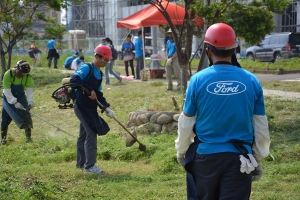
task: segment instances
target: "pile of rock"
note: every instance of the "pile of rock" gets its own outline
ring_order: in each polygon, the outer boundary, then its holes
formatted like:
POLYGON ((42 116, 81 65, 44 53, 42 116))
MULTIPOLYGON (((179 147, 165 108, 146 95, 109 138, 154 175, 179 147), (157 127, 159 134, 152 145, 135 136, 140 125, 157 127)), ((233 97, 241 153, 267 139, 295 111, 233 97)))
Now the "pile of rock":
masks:
POLYGON ((177 133, 178 124, 178 120, 180 113, 178 112, 160 112, 141 110, 137 110, 139 111, 131 112, 129 115, 129 120, 126 125, 127 128, 133 128, 137 134, 151 134, 155 132, 156 133, 177 133))

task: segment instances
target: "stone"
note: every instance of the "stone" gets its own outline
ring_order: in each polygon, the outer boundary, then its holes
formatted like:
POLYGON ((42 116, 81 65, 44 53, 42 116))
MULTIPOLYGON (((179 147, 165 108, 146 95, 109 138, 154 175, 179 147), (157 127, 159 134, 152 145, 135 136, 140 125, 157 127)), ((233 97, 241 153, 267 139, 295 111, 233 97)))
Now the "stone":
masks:
POLYGON ((139 126, 143 124, 143 122, 140 118, 140 116, 139 114, 136 118, 136 124, 139 126))
MULTIPOLYGON (((146 113, 147 118, 150 119, 153 115, 153 113, 146 113)), ((149 120, 148 119, 148 121, 149 121, 149 120)))
POLYGON ((168 133, 168 126, 166 125, 162 125, 162 129, 161 133, 168 133))
POLYGON ((144 124, 149 122, 149 119, 146 114, 143 114, 139 115, 140 120, 141 120, 144 124))
POLYGON ((162 127, 162 132, 164 133, 168 133, 177 132, 178 127, 178 123, 176 122, 172 122, 168 124, 164 124, 162 127))
POLYGON ((157 118, 161 115, 159 112, 157 113, 151 116, 153 117, 150 118, 150 122, 152 123, 156 123, 157 122, 157 118))
POLYGON ((167 124, 171 122, 172 122, 172 118, 165 114, 160 115, 157 119, 157 123, 160 124, 167 124))
POLYGON ((128 120, 131 121, 132 117, 134 114, 134 112, 130 112, 129 115, 128 120))
POLYGON ((151 133, 153 129, 151 128, 153 127, 147 124, 143 124, 139 126, 138 125, 137 132, 140 134, 150 134, 151 133))
POLYGON ((132 127, 132 123, 129 121, 127 121, 126 126, 126 128, 128 128, 132 127))
POLYGON ((178 122, 178 121, 180 114, 177 114, 173 115, 173 120, 178 122))
POLYGON ((161 133, 162 129, 162 125, 154 123, 152 124, 151 125, 151 126, 154 132, 159 133, 161 133))
POLYGON ((133 114, 131 120, 130 119, 131 123, 136 123, 136 114, 133 114))

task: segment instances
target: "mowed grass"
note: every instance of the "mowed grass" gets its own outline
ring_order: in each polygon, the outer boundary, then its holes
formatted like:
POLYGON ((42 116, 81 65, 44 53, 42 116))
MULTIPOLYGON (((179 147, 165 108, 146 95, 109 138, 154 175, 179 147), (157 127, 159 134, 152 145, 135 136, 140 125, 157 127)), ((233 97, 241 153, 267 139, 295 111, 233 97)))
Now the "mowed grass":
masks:
MULTIPOLYGON (((95 175, 87 174, 75 167, 76 157, 76 138, 78 134, 79 123, 72 109, 58 109, 58 104, 51 96, 52 92, 61 86, 61 79, 71 74, 60 70, 49 69, 44 62, 40 62, 39 69, 34 68, 31 73, 36 83, 34 91, 35 108, 30 111, 54 125, 50 125, 36 116, 32 116, 34 124, 32 134, 34 142, 29 144, 25 143, 24 130, 19 130, 13 122, 10 126, 8 133, 8 144, 0 147, 0 199, 87 199, 134 199, 151 199, 155 200, 166 199, 186 199, 185 170, 176 162, 176 153, 174 142, 177 133, 165 134, 138 135, 138 139, 148 148, 145 152, 140 151, 137 143, 127 149, 125 145, 126 131, 112 119, 100 114, 110 125, 111 130, 106 136, 98 137, 97 164, 105 170, 105 175, 95 175), (67 132, 68 134, 58 130, 58 128, 67 132)), ((264 174, 260 181, 253 183, 251 199, 266 200, 299 199, 300 191, 299 172, 300 164, 300 102, 296 100, 289 100, 273 97, 265 97, 266 106, 270 129, 271 141, 271 154, 263 160, 264 174)), ((174 95, 181 108, 183 101, 182 94, 178 92, 165 92, 166 84, 163 80, 156 79, 151 81, 139 82, 123 80, 119 85, 116 79, 111 79, 111 85, 103 85, 103 91, 104 95, 114 111, 117 119, 125 125, 128 120, 129 113, 141 109, 163 111, 175 111, 171 99, 174 95)), ((298 83, 284 83, 288 87, 295 88, 298 83)), ((123 74, 125 69, 119 66, 115 69, 123 74)), ((280 87, 270 85, 269 88, 275 89, 280 87)), ((279 82, 275 84, 283 84, 279 82)))

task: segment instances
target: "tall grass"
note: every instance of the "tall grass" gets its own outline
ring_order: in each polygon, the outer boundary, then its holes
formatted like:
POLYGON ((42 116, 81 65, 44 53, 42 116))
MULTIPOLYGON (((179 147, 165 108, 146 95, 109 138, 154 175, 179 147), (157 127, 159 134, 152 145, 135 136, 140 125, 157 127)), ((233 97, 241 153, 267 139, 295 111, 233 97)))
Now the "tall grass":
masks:
MULTIPOLYGON (((43 62, 39 69, 34 68, 31 73, 35 81, 36 86, 34 92, 35 107, 31 112, 56 125, 54 127, 32 115, 34 126, 32 134, 34 142, 29 144, 25 142, 24 130, 19 130, 13 122, 10 126, 8 133, 8 144, 0 147, 0 199, 10 200, 15 199, 103 199, 107 200, 116 199, 151 199, 155 200, 168 199, 186 199, 185 180, 185 172, 176 161, 176 151, 174 147, 174 141, 176 137, 176 131, 171 134, 163 134, 153 133, 149 135, 138 135, 138 139, 148 147, 145 152, 139 151, 137 142, 130 148, 125 147, 125 141, 126 133, 114 120, 102 115, 110 126, 111 130, 106 136, 98 137, 97 164, 105 170, 105 175, 91 175, 75 168, 76 156, 76 138, 78 134, 79 123, 72 109, 58 109, 58 104, 51 96, 52 92, 61 85, 61 79, 69 75, 60 70, 48 69, 43 62), (57 126, 70 134, 58 131, 57 126)), ((296 100, 285 100, 266 96, 265 100, 271 135, 271 154, 263 161, 264 173, 260 181, 254 182, 251 198, 256 200, 275 199, 299 199, 300 191, 299 172, 300 164, 300 102, 296 100)), ((125 124, 128 120, 129 113, 139 109, 166 111, 174 111, 171 98, 175 97, 181 107, 183 100, 181 92, 165 92, 166 82, 157 79, 152 81, 139 82, 135 81, 124 81, 120 83, 115 79, 111 79, 111 85, 103 85, 103 91, 104 95, 114 111, 118 120, 125 124)), ((116 69, 122 72, 124 68, 118 67, 116 69)), ((294 83, 290 83, 292 88, 294 83)))

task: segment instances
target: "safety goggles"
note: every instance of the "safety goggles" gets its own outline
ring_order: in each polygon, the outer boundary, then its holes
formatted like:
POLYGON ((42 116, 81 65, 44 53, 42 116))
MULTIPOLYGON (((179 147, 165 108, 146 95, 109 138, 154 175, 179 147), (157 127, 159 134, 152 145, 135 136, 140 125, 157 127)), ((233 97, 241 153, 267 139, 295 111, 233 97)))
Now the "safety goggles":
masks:
POLYGON ((101 60, 106 63, 109 63, 110 61, 111 60, 105 59, 102 57, 101 56, 101 60))
POLYGON ((111 61, 107 59, 105 59, 100 55, 95 53, 95 57, 97 55, 103 62, 108 63, 111 61))

